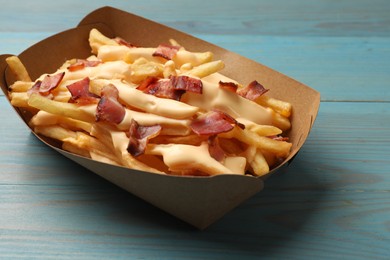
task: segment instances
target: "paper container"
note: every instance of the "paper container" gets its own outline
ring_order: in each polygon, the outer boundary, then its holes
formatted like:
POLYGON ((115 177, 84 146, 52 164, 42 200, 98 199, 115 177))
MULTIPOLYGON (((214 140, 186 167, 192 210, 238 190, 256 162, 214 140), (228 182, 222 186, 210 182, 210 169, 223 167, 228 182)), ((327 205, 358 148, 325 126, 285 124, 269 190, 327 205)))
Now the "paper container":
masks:
MULTIPOLYGON (((32 79, 36 79, 40 74, 54 72, 65 60, 73 58, 87 58, 90 54, 90 48, 88 44, 88 35, 91 28, 96 28, 109 37, 119 36, 130 42, 140 46, 155 46, 171 38, 175 39, 189 50, 194 51, 212 51, 217 59, 222 59, 226 65, 222 73, 240 82, 249 82, 256 79, 269 89, 269 95, 289 102, 293 104, 292 127, 288 134, 293 145, 291 154, 281 165, 262 178, 236 175, 223 175, 211 177, 190 177, 159 175, 151 173, 138 171, 106 164, 81 157, 62 150, 57 142, 40 136, 36 136, 43 142, 70 159, 89 169, 104 178, 161 209, 200 229, 205 228, 247 199, 262 190, 264 179, 281 167, 287 165, 297 153, 305 141, 315 120, 320 102, 320 96, 318 92, 284 75, 256 62, 189 35, 157 23, 123 11, 109 7, 105 7, 96 10, 85 17, 77 27, 52 36, 34 45, 18 55, 27 68, 32 79)), ((0 60, 0 83, 3 91, 7 95, 7 87, 14 82, 12 75, 7 69, 5 58, 10 55, 1 55, 0 60)), ((21 109, 15 109, 26 123, 30 120, 30 115, 21 109)))

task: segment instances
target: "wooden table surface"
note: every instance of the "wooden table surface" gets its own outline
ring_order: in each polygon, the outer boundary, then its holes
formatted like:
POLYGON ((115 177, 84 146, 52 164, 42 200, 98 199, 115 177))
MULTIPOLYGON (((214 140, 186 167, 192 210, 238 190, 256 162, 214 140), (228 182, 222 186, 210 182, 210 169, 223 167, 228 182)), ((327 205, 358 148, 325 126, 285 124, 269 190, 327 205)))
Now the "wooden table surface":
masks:
POLYGON ((102 1, 49 1, 45 0, 25 1, 0 0, 0 53, 18 54, 32 44, 52 34, 73 27, 89 12, 104 5, 110 5, 142 16, 186 32, 260 62, 312 87, 321 93, 321 105, 318 117, 310 136, 301 151, 286 172, 277 174, 265 182, 265 189, 242 204, 204 231, 200 231, 180 221, 82 168, 39 142, 12 110, 3 94, 0 99, 0 258, 75 259, 233 259, 241 258, 300 259, 390 259, 390 2, 386 0, 300 1, 275 0, 207 1, 102 1))

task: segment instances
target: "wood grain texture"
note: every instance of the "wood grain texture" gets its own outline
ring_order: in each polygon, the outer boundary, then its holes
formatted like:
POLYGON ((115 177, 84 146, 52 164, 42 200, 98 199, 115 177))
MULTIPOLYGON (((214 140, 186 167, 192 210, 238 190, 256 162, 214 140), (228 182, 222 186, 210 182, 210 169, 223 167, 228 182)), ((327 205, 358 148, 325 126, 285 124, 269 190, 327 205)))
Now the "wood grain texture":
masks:
MULTIPOLYGON (((0 101, 0 258, 9 259, 235 259, 390 259, 390 92, 390 52, 388 47, 390 42, 390 1, 303 1, 249 1, 208 1, 201 4, 195 1, 110 1, 110 5, 138 14, 187 32, 274 68, 320 91, 322 100, 319 115, 307 142, 289 167, 266 181, 264 190, 241 205, 205 231, 198 231, 113 185, 49 149, 39 142, 16 115, 2 94, 0 101)), ((34 43, 54 33, 74 26, 88 12, 108 3, 102 0, 53 2, 40 0, 23 3, 0 0, 0 53, 18 53, 34 43)))

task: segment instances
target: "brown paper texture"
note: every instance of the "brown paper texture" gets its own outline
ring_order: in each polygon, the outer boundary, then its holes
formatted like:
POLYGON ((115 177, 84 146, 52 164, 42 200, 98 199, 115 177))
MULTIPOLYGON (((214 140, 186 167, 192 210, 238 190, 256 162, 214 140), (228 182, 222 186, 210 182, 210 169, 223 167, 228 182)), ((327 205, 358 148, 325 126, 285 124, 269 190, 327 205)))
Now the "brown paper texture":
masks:
MULTIPOLYGON (((76 162, 122 188, 184 221, 200 229, 204 229, 244 201, 263 189, 263 181, 281 167, 285 166, 292 160, 304 143, 314 123, 320 105, 320 93, 280 73, 254 61, 179 31, 129 13, 109 7, 104 7, 90 13, 81 21, 77 27, 54 35, 32 46, 18 55, 26 67, 33 80, 44 73, 54 72, 65 60, 76 58, 85 58, 91 55, 88 40, 89 30, 96 28, 109 37, 119 36, 126 40, 139 46, 156 46, 172 38, 191 51, 213 51, 215 59, 222 59, 226 66, 222 73, 240 82, 249 82, 255 79, 271 90, 268 95, 290 102, 293 106, 292 127, 288 134, 293 146, 290 156, 278 167, 262 178, 233 175, 223 175, 211 177, 191 177, 160 175, 111 165, 95 161, 72 154, 62 150, 58 144, 52 140, 36 135, 43 142, 70 159, 76 162)), ((4 94, 8 95, 8 86, 14 82, 13 76, 7 69, 5 59, 8 55, 0 55, 0 83, 4 94)), ((31 116, 21 109, 14 109, 27 124, 31 116)))

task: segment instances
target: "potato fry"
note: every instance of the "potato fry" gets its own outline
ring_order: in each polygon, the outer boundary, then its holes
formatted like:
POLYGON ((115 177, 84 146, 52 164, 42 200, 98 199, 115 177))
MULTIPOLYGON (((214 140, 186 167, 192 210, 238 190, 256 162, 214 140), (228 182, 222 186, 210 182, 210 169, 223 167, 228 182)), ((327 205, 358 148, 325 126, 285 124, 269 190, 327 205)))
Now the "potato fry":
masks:
POLYGON ((256 99, 256 102, 263 106, 271 108, 282 116, 286 118, 290 117, 292 111, 292 107, 291 103, 290 103, 264 95, 263 95, 256 99))
POLYGON ((183 48, 181 48, 172 59, 175 63, 177 67, 181 67, 183 64, 190 63, 193 67, 198 66, 205 63, 211 62, 213 59, 213 53, 211 52, 192 52, 188 51, 183 48))
POLYGON ((270 168, 269 167, 268 163, 265 158, 260 149, 257 148, 253 146, 250 146, 245 153, 247 155, 248 161, 249 164, 252 169, 253 174, 257 176, 262 176, 267 173, 268 173, 270 168))
POLYGON ((15 82, 10 86, 10 91, 15 92, 26 92, 33 86, 34 82, 26 81, 21 81, 19 80, 15 82))
POLYGON ((242 129, 238 127, 236 127, 229 132, 220 134, 221 137, 228 138, 234 138, 251 146, 252 145, 262 150, 271 152, 277 156, 282 157, 287 157, 290 151, 292 144, 285 141, 279 141, 266 137, 258 135, 246 129, 242 129))
POLYGON ((30 108, 30 104, 29 106, 28 101, 29 98, 26 92, 11 92, 9 95, 11 103, 13 106, 18 107, 30 108))
POLYGON ((38 94, 32 94, 28 101, 28 105, 35 108, 54 114, 66 117, 70 117, 70 118, 87 122, 92 122, 95 120, 94 113, 87 109, 83 109, 75 104, 59 102, 57 101, 51 100, 38 94))
POLYGON ((6 61, 9 67, 13 73, 16 77, 17 80, 22 81, 30 82, 32 81, 26 69, 26 68, 19 58, 20 57, 15 56, 11 56, 6 58, 6 61))
POLYGON ((148 77, 157 77, 162 76, 163 70, 163 66, 162 64, 146 60, 145 58, 138 58, 131 66, 131 71, 130 78, 131 82, 136 83, 136 84, 141 82, 147 78, 148 77))
POLYGON ((290 129, 291 127, 291 123, 289 119, 277 113, 273 113, 272 119, 272 123, 275 127, 279 128, 283 131, 286 131, 290 129))
POLYGON ((92 29, 90 32, 89 37, 89 43, 92 50, 92 53, 96 54, 101 46, 107 45, 111 45, 115 46, 119 45, 116 41, 105 36, 100 32, 96 29, 92 29))
POLYGON ((218 61, 212 61, 205 63, 202 64, 193 68, 190 70, 184 73, 184 75, 201 78, 208 76, 219 71, 223 69, 225 65, 224 64, 221 60, 216 60, 218 61))
POLYGON ((68 142, 63 142, 62 147, 62 149, 71 153, 88 158, 91 158, 90 151, 86 149, 80 148, 78 146, 68 142))
POLYGON ((162 135, 160 135, 152 139, 151 142, 157 144, 169 144, 173 143, 178 144, 196 145, 200 145, 203 142, 207 140, 208 136, 201 136, 193 134, 189 134, 191 135, 178 136, 162 135))
POLYGON ((34 115, 30 121, 30 125, 34 127, 35 126, 61 125, 65 127, 70 130, 77 131, 75 130, 79 131, 82 130, 88 133, 90 133, 92 129, 92 124, 87 122, 82 121, 73 119, 68 117, 65 117, 49 113, 45 111, 41 110, 35 115, 34 115))

